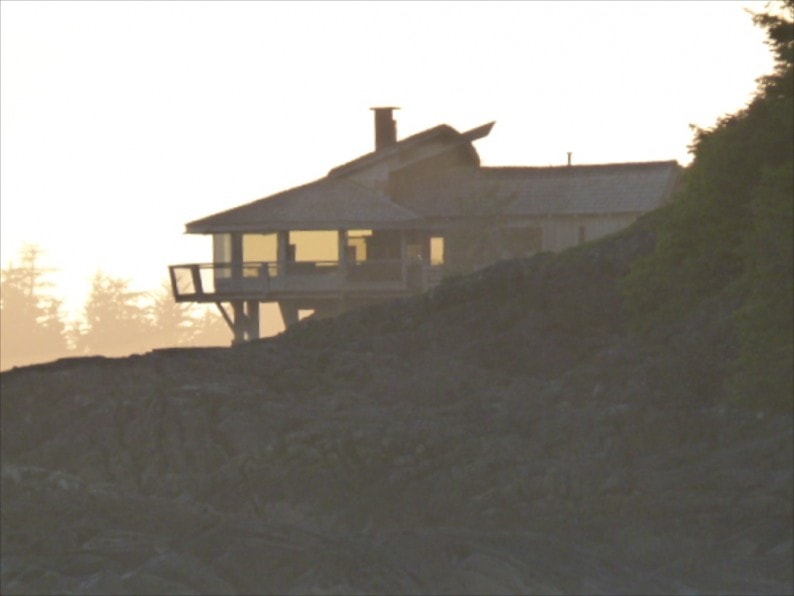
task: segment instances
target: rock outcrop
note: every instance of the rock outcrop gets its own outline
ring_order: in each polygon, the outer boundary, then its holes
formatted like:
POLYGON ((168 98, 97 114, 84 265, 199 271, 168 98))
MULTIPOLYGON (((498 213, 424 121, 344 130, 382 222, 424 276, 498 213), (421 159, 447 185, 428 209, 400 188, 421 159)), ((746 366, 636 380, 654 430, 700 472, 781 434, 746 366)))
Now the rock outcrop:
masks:
POLYGON ((627 334, 617 283, 634 257, 653 246, 651 231, 643 227, 565 254, 502 263, 471 277, 450 280, 431 294, 301 325, 279 337, 233 348, 164 350, 122 359, 85 358, 13 370, 2 374, 2 594, 487 593, 753 593, 778 594, 794 592, 792 419, 789 414, 743 409, 720 400, 719 379, 731 352, 731 338, 720 331, 718 308, 654 343, 627 334))

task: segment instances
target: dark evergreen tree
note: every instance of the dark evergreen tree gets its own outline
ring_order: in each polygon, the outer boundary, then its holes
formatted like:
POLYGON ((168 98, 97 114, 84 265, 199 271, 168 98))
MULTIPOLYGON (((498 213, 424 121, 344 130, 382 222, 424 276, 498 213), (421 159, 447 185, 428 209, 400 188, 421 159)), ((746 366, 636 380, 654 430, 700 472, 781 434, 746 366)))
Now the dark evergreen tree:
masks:
POLYGON ((153 331, 151 336, 152 348, 159 347, 175 347, 189 345, 196 332, 196 321, 191 310, 193 305, 185 303, 178 303, 174 300, 169 283, 165 281, 158 290, 148 295, 150 303, 148 310, 153 326, 153 331))
POLYGON ((732 379, 725 388, 743 401, 792 405, 792 347, 794 328, 792 313, 792 263, 794 259, 792 224, 792 193, 794 165, 794 0, 773 5, 782 10, 753 16, 755 22, 766 29, 769 44, 777 60, 775 72, 760 79, 758 93, 746 108, 720 119, 714 128, 698 130, 691 149, 695 158, 685 174, 681 192, 662 215, 655 254, 637 262, 623 284, 636 331, 653 332, 681 320, 715 300, 736 302, 733 321, 738 353, 732 379))

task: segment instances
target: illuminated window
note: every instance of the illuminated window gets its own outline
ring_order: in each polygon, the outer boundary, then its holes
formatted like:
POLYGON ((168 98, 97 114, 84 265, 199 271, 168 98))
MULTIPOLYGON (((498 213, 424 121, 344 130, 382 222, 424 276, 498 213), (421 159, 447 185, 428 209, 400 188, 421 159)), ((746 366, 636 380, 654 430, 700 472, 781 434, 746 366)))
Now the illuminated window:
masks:
POLYGON ((337 231, 291 231, 289 234, 289 243, 295 245, 295 262, 301 262, 326 261, 338 261, 339 242, 337 231))
POLYGON ((277 260, 277 238, 276 234, 243 234, 243 258, 244 262, 264 262, 277 260))
POLYGON ((372 230, 350 230, 347 234, 348 260, 358 262, 367 260, 367 238, 372 235, 372 230))
POLYGON ((444 263, 444 237, 431 237, 430 244, 430 259, 431 265, 439 265, 444 263))

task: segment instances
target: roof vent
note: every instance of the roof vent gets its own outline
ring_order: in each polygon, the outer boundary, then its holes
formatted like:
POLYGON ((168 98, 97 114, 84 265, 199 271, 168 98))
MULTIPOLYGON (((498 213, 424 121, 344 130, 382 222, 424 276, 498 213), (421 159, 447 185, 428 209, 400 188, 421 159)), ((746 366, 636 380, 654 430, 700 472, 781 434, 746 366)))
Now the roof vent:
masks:
POLYGON ((395 144, 397 140, 396 135, 396 123, 392 116, 392 111, 400 108, 394 107, 373 107, 375 122, 375 149, 376 151, 395 144))

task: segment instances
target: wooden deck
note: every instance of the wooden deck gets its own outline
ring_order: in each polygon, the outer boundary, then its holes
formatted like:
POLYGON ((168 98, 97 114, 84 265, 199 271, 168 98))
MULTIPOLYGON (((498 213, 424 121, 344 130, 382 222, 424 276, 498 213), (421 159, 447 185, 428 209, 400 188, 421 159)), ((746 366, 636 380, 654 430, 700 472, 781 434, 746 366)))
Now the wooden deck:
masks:
POLYGON ((438 284, 441 278, 443 266, 394 260, 341 263, 334 261, 291 262, 283 264, 275 262, 248 262, 236 265, 227 263, 200 263, 173 265, 169 267, 173 295, 177 302, 223 302, 233 300, 254 300, 264 302, 304 298, 336 298, 341 296, 364 297, 398 297, 422 292, 438 284))

